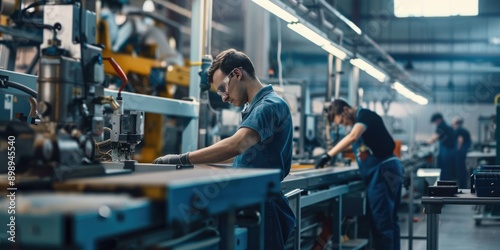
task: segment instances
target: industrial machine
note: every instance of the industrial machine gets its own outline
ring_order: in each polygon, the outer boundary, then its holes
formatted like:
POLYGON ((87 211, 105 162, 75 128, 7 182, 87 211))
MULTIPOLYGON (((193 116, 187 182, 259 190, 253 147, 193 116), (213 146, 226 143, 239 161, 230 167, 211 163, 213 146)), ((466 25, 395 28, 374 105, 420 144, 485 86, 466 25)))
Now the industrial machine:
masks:
MULTIPOLYGON (((189 74, 190 66, 185 64, 180 53, 170 47, 167 38, 157 25, 146 25, 142 23, 146 16, 158 23, 172 27, 180 32, 180 24, 151 13, 140 11, 130 11, 122 13, 128 1, 107 0, 102 2, 102 7, 100 11, 100 18, 97 41, 104 46, 103 51, 103 56, 113 58, 120 64, 123 71, 131 80, 129 90, 136 93, 159 96, 173 99, 176 86, 185 88, 189 86, 189 74), (115 20, 119 14, 127 18, 123 24, 118 25, 115 20)), ((165 118, 159 114, 146 113, 145 121, 147 120, 143 145, 141 145, 141 162, 152 162, 156 156, 162 154, 163 140, 157 140, 164 137, 164 128, 165 118)), ((106 75, 119 76, 107 61, 103 63, 106 75)))
MULTIPOLYGON (((103 104, 108 103, 116 104, 112 97, 104 97, 103 88, 100 84, 104 81, 101 49, 95 45, 92 29, 95 29, 95 14, 84 10, 79 3, 60 1, 46 3, 43 20, 43 41, 41 48, 36 98, 27 121, 31 123, 41 123, 35 126, 30 126, 13 123, 4 124, 6 133, 17 138, 22 138, 27 141, 26 153, 16 156, 16 164, 23 166, 37 166, 37 171, 49 171, 53 177, 58 166, 80 166, 85 161, 90 164, 74 170, 79 171, 83 169, 99 169, 98 165, 93 161, 94 143, 102 140, 103 128, 102 115, 98 112, 103 104)), ((4 86, 21 89, 20 84, 11 80, 8 76, 3 76, 4 86)), ((2 148, 2 155, 6 155, 6 149, 2 148)), ((2 144, 6 140, 4 135, 2 139, 2 144)), ((2 162, 7 159, 2 156, 2 162)))
MULTIPOLYGON (((133 108, 144 104, 145 97, 152 105, 147 109, 162 108, 165 99, 122 92, 128 81, 126 75, 112 58, 107 56, 101 47, 95 45, 96 15, 76 1, 56 0, 38 2, 34 5, 44 6, 43 23, 36 24, 43 29, 43 41, 41 46, 38 77, 0 69, 0 92, 8 98, 28 98, 31 109, 17 110, 10 106, 11 117, 0 124, 1 188, 0 205, 10 208, 0 212, 0 221, 7 226, 6 233, 0 234, 0 249, 16 247, 36 249, 263 249, 264 224, 260 221, 265 212, 264 203, 280 193, 280 170, 194 168, 190 166, 139 164, 132 160, 136 146, 143 141, 145 112, 133 108), (104 62, 109 63, 123 83, 118 91, 104 89, 105 73, 104 62), (102 110, 106 106, 113 110, 107 127, 102 110)), ((190 118, 197 116, 197 103, 168 101, 171 113, 190 118)))
MULTIPOLYGON (((36 86, 37 92, 33 91, 12 79, 15 73, 2 75, 0 79, 3 87, 20 89, 30 95, 31 110, 28 114, 18 114, 18 120, 26 123, 5 122, 2 139, 2 143, 7 143, 8 136, 14 136, 23 142, 26 150, 17 155, 15 163, 20 166, 32 166, 28 169, 18 168, 18 172, 26 170, 35 175, 62 178, 58 170, 62 166, 67 169, 64 176, 75 175, 86 175, 82 172, 88 171, 94 174, 104 173, 104 169, 97 160, 107 156, 109 160, 117 161, 130 160, 137 144, 141 142, 143 135, 144 112, 123 110, 122 87, 116 97, 104 95, 104 68, 103 61, 109 60, 114 69, 123 77, 125 87, 127 78, 113 59, 102 56, 102 49, 95 44, 96 18, 95 13, 85 10, 79 2, 69 1, 38 2, 37 5, 44 5, 43 28, 43 41, 40 47, 39 73, 36 86), (111 121, 110 139, 104 141, 104 121, 102 113, 102 105, 110 105, 114 111, 111 121), (111 144, 110 152, 102 153, 99 147, 107 143, 111 144)), ((7 155, 7 148, 2 147, 2 155, 7 155)), ((7 163, 1 165, 6 169, 7 163)), ((2 161, 8 159, 3 156, 2 161)))

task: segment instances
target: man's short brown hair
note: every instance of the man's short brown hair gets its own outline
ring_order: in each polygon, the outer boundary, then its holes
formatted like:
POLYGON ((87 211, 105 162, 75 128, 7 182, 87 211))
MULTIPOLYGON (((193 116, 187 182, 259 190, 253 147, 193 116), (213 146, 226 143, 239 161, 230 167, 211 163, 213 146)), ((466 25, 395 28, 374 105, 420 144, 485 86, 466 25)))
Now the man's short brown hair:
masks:
POLYGON ((220 69, 223 73, 227 75, 234 69, 240 67, 253 79, 255 79, 255 70, 252 62, 248 56, 242 52, 238 51, 234 49, 230 49, 223 51, 217 56, 208 70, 208 81, 211 85, 213 82, 213 76, 216 70, 220 69))

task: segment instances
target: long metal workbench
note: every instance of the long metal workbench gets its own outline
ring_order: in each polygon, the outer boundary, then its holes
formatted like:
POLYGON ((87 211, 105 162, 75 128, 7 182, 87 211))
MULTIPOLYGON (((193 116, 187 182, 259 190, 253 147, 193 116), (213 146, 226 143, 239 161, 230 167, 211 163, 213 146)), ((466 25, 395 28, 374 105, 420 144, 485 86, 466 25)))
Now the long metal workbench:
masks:
MULTIPOLYGON (((331 202, 334 230, 333 242, 340 248, 347 249, 348 243, 340 244, 342 216, 350 215, 360 201, 363 207, 364 197, 355 197, 347 210, 343 201, 354 198, 349 194, 359 193, 363 188, 357 167, 341 167, 296 171, 292 171, 280 185, 280 170, 223 168, 229 165, 213 167, 197 166, 191 168, 145 164, 136 164, 135 169, 120 169, 123 165, 105 164, 106 175, 100 176, 75 178, 62 181, 17 177, 16 184, 19 188, 23 182, 27 188, 16 192, 15 238, 17 246, 33 249, 118 249, 128 246, 134 248, 188 246, 192 243, 194 249, 234 249, 238 247, 252 249, 263 249, 263 223, 234 229, 237 222, 236 212, 247 209, 260 213, 260 219, 265 215, 264 202, 281 192, 289 194, 290 202, 300 222, 302 211, 321 203, 331 202), (180 171, 164 171, 164 170, 183 169, 180 171), (38 184, 40 188, 32 188, 38 184)), ((12 215, 5 209, 0 211, 0 223, 7 225, 12 215)), ((295 240, 295 249, 300 249, 302 226, 298 222, 295 240)), ((9 235, 1 236, 0 247, 10 247, 12 242, 7 240, 9 235)), ((0 206, 8 207, 10 200, 3 197, 0 206)), ((4 192, 9 186, 0 184, 4 192)), ((2 176, 1 182, 8 180, 6 176, 2 176)))
MULTIPOLYGON (((331 167, 322 169, 318 169, 299 171, 293 171, 282 181, 281 186, 282 191, 287 195, 298 221, 294 236, 293 249, 300 249, 303 244, 302 233, 309 229, 302 225, 304 222, 302 216, 304 210, 321 204, 328 203, 328 209, 331 216, 333 226, 331 239, 332 247, 336 249, 359 249, 365 246, 369 241, 361 239, 353 239, 343 243, 342 236, 342 220, 343 216, 351 216, 364 215, 366 211, 366 202, 363 190, 364 186, 360 179, 358 166, 352 166, 350 167, 331 167)), ((328 241, 323 244, 328 244, 328 241)))
MULTIPOLYGON (((129 173, 118 175, 72 179, 53 183, 53 191, 16 191, 15 204, 15 214, 9 214, 7 209, 0 210, 0 224, 7 225, 11 220, 11 216, 15 216, 14 235, 15 245, 22 248, 37 249, 120 249, 127 245, 131 249, 188 247, 192 245, 195 249, 235 249, 235 245, 245 248, 248 238, 248 249, 263 249, 264 223, 234 230, 237 221, 236 213, 243 209, 251 209, 264 216, 264 202, 272 198, 280 192, 280 170, 244 169, 187 169, 180 171, 163 171, 147 173, 129 173)), ((0 248, 6 249, 14 244, 6 237, 2 237, 0 248)), ((10 198, 4 196, 0 203, 0 207, 8 207, 11 202, 10 198)))

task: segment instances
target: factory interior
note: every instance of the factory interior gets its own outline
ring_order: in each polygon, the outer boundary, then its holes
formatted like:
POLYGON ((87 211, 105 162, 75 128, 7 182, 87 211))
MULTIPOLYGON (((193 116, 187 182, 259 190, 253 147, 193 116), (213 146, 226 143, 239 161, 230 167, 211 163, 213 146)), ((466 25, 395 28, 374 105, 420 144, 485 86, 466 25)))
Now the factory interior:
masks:
POLYGON ((496 125, 500 118, 500 1, 481 0, 0 0, 0 249, 116 250, 121 249, 191 249, 258 250, 290 249, 438 250, 500 249, 500 129, 496 125))

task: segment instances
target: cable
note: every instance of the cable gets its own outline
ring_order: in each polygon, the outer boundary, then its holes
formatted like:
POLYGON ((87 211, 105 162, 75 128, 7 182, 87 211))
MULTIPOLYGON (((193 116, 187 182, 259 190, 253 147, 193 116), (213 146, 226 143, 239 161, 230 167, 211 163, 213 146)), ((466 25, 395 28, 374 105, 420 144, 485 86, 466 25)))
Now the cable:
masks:
POLYGON ((170 240, 166 242, 156 244, 154 247, 159 248, 164 248, 171 247, 176 245, 187 241, 206 232, 213 232, 218 237, 219 233, 215 228, 209 227, 207 228, 203 228, 201 229, 185 235, 181 237, 174 239, 170 240))
POLYGON ((54 26, 47 24, 33 22, 22 20, 20 20, 19 23, 24 24, 31 25, 36 28, 39 29, 46 29, 54 32, 55 34, 58 29, 54 26))
POLYGON ((57 28, 54 26, 46 24, 41 23, 37 23, 28 21, 24 21, 24 17, 26 13, 27 10, 33 8, 40 6, 42 6, 46 4, 46 1, 44 0, 40 1, 38 1, 31 4, 26 7, 27 8, 22 9, 19 15, 19 22, 22 24, 28 24, 32 25, 36 28, 41 29, 47 29, 53 31, 55 36, 57 28))
POLYGON ((277 28, 277 44, 277 54, 278 72, 278 76, 280 87, 283 87, 282 67, 281 56, 282 45, 281 32, 281 19, 276 16, 277 28))
POLYGON ((122 69, 116 61, 111 57, 105 57, 102 59, 109 61, 111 65, 114 69, 117 74, 118 74, 122 81, 122 83, 118 93, 118 97, 121 97, 121 93, 123 89, 124 89, 128 82, 128 79, 126 75, 122 69))
POLYGON ((111 140, 110 139, 106 139, 108 140, 105 140, 101 142, 96 142, 96 145, 99 146, 104 146, 110 144, 111 144, 111 140))
POLYGON ((23 9, 21 10, 20 15, 20 20, 22 20, 27 10, 35 7, 41 6, 46 4, 46 1, 44 0, 40 0, 42 1, 38 1, 33 3, 29 5, 23 9))
POLYGON ((222 111, 219 111, 213 108, 211 104, 209 92, 210 91, 206 91, 208 106, 211 112, 216 113, 214 114, 218 114, 222 111))
POLYGON ((37 92, 19 83, 7 80, 8 81, 4 81, 0 80, 0 87, 11 87, 17 89, 26 93, 35 98, 37 98, 37 92))

